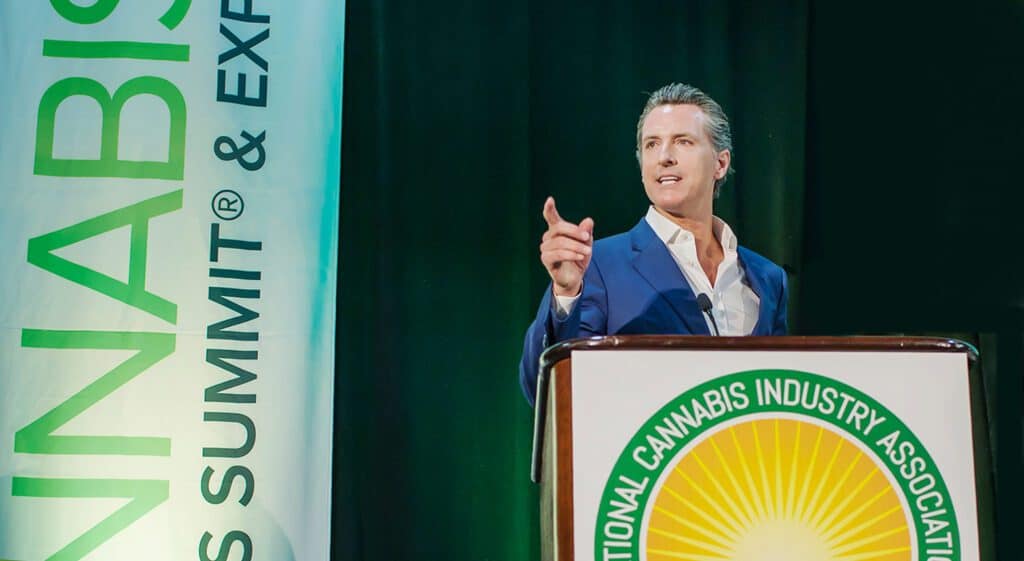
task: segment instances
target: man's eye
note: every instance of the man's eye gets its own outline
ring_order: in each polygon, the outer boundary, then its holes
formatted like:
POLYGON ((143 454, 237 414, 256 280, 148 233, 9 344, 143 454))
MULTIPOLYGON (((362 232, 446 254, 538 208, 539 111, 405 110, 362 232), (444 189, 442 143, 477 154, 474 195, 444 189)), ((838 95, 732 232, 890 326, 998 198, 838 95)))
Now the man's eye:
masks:
POLYGON ((653 148, 655 146, 655 142, 653 141, 649 141, 643 146, 647 149, 653 148))

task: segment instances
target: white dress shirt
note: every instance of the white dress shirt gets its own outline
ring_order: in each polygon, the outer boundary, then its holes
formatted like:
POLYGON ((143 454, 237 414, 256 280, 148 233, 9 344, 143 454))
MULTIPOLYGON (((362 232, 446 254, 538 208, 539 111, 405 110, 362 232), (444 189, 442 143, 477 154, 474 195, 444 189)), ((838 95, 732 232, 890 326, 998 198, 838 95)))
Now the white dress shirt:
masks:
MULTIPOLYGON (((712 232, 723 248, 724 257, 718 268, 715 281, 713 285, 698 262, 695 240, 692 234, 656 211, 652 205, 644 218, 666 246, 695 295, 707 293, 712 303, 712 312, 720 334, 724 336, 750 335, 757 323, 759 308, 759 298, 750 287, 737 256, 737 240, 730 227, 718 217, 713 217, 712 232)), ((570 313, 579 297, 556 296, 555 304, 557 316, 564 317, 570 313)), ((710 319, 704 315, 709 331, 714 334, 710 319)))

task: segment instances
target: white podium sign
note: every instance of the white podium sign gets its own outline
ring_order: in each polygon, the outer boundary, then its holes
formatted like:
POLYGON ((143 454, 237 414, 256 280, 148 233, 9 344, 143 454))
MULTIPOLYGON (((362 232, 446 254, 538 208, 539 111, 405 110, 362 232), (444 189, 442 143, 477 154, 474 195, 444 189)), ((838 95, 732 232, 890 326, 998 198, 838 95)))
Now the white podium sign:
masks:
POLYGON ((965 354, 906 352, 663 350, 574 351, 572 355, 572 464, 578 467, 573 475, 573 547, 575 560, 706 561, 722 560, 975 561, 980 558, 971 407, 965 354))

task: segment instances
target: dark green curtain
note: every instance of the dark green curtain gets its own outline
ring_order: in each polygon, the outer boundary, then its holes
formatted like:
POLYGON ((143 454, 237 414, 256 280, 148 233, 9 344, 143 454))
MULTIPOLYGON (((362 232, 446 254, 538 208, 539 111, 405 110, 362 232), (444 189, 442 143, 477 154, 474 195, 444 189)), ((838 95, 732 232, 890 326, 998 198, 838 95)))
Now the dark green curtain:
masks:
POLYGON ((337 342, 335 492, 333 559, 363 560, 448 559, 531 559, 537 539, 533 490, 528 475, 531 411, 519 393, 514 372, 521 328, 532 300, 529 293, 528 148, 529 127, 526 11, 479 2, 380 2, 348 3, 344 91, 339 309, 337 342))
MULTIPOLYGON (((630 229, 647 209, 634 155, 635 120, 649 92, 672 80, 696 84, 720 102, 733 121, 736 175, 726 185, 715 210, 734 227, 742 243, 783 265, 790 274, 792 331, 805 334, 898 333, 958 333, 983 347, 998 468, 1004 475, 1019 472, 1022 337, 1019 173, 1012 167, 1018 148, 1022 10, 1016 1, 947 12, 797 1, 484 3, 463 1, 349 0, 346 27, 333 537, 334 560, 418 559, 529 560, 538 559, 537 496, 528 476, 532 414, 516 382, 521 338, 547 280, 538 258, 542 201, 550 193, 567 219, 595 218, 598 237, 630 229)), ((1000 514, 1009 514, 1021 493, 1015 477, 1000 477, 1000 514)), ((1018 558, 1011 540, 1003 540, 1004 559, 1018 558)))

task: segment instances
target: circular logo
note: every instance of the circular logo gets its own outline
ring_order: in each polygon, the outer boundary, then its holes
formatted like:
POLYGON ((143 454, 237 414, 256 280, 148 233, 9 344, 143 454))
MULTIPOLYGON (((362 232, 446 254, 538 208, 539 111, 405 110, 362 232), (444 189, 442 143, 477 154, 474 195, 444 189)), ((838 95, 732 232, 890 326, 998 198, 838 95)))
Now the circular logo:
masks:
POLYGON ((212 210, 217 217, 227 221, 233 220, 239 217, 244 211, 244 201, 238 193, 229 189, 222 189, 215 194, 211 201, 211 206, 212 210))
POLYGON ((605 487, 599 507, 595 535, 595 559, 683 560, 704 561, 865 561, 960 560, 960 541, 952 500, 936 466, 916 436, 892 412, 863 393, 836 380, 809 373, 787 370, 759 370, 733 374, 712 380, 677 396, 644 424, 619 457, 605 487))

